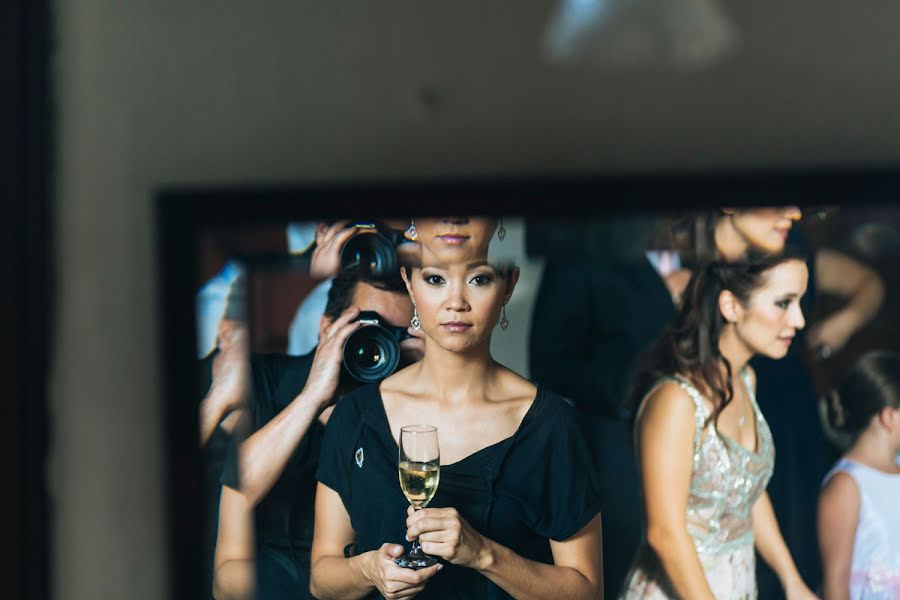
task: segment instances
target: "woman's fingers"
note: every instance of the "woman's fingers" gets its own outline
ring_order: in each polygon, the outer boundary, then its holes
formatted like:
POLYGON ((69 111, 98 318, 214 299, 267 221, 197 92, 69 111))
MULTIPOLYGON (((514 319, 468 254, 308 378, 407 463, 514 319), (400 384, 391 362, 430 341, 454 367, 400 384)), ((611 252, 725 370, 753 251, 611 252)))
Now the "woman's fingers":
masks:
POLYGON ((454 542, 434 541, 424 541, 420 538, 419 542, 424 553, 430 556, 451 559, 455 554, 459 544, 454 542))
POLYGON ((427 517, 423 519, 418 519, 407 527, 406 532, 407 538, 412 540, 418 537, 421 540, 423 536, 427 539, 439 539, 444 540, 454 536, 458 537, 461 527, 459 520, 452 517, 427 517), (438 532, 445 534, 438 537, 431 534, 438 532))

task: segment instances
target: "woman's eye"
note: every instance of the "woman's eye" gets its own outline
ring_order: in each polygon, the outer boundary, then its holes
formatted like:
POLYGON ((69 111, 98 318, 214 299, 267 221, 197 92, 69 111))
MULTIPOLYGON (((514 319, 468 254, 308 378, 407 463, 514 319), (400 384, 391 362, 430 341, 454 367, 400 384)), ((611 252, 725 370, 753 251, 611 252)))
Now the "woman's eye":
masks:
POLYGON ((776 302, 776 306, 777 306, 782 309, 785 310, 790 306, 790 302, 792 302, 788 299, 783 299, 785 300, 780 300, 776 302))
POLYGON ((478 274, 473 277, 470 282, 475 285, 480 286, 489 284, 492 280, 492 276, 485 274, 478 274))
POLYGON ((439 275, 428 275, 424 277, 425 282, 431 285, 439 285, 443 283, 444 279, 439 275))

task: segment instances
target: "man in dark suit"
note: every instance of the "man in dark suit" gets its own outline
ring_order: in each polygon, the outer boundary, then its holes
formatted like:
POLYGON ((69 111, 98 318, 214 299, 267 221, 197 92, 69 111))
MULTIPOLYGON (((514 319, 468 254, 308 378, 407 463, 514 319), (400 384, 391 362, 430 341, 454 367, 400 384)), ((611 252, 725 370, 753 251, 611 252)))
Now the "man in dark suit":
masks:
MULTIPOLYGON (((591 447, 601 489, 603 522, 604 589, 606 597, 616 598, 642 537, 642 516, 639 479, 632 435, 632 407, 627 406, 632 376, 640 355, 664 330, 675 314, 674 298, 685 286, 689 275, 686 271, 658 272, 645 253, 642 242, 649 228, 639 223, 618 222, 607 225, 618 240, 629 240, 579 252, 559 252, 546 264, 534 308, 530 344, 530 368, 533 379, 572 400, 579 411, 586 438, 591 447)), ((593 239, 612 239, 594 232, 593 239)))

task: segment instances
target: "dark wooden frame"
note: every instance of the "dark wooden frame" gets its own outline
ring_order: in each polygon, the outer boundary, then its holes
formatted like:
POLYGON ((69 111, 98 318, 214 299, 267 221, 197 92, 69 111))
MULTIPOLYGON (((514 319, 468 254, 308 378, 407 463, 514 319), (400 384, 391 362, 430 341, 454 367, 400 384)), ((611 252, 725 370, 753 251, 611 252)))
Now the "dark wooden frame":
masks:
POLYGON ((815 205, 846 204, 861 198, 873 203, 886 203, 900 197, 900 168, 794 170, 757 172, 606 176, 521 177, 463 181, 433 181, 338 183, 288 186, 167 190, 160 192, 157 205, 161 301, 160 323, 164 326, 163 353, 169 529, 169 563, 172 575, 171 598, 188 600, 200 597, 202 577, 200 499, 200 457, 197 447, 197 400, 205 391, 197 389, 194 350, 194 302, 198 272, 197 241, 202 233, 215 226, 250 225, 353 216, 395 216, 431 214, 466 214, 525 215, 531 217, 582 217, 723 206, 797 204, 815 205))
POLYGON ((49 257, 51 253, 49 178, 51 160, 49 70, 49 3, 45 0, 11 0, 0 7, 0 187, 0 289, 0 314, 4 316, 0 334, 0 363, 3 367, 0 413, 0 464, 5 484, 0 499, 0 537, 3 541, 0 557, 0 597, 44 599, 48 596, 48 557, 46 469, 47 415, 46 379, 51 306, 49 257))

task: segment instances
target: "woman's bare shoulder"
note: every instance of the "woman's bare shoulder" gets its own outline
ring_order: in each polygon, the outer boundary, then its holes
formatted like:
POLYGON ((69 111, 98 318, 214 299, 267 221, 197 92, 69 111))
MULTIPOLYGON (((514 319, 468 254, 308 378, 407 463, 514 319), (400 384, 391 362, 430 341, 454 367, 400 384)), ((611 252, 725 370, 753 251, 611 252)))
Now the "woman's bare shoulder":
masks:
POLYGON ((502 365, 498 365, 499 367, 497 379, 499 392, 498 397, 504 400, 516 402, 524 402, 529 404, 534 400, 537 393, 537 386, 531 381, 520 375, 514 371, 502 365))
POLYGON ((666 378, 657 383, 645 396, 638 414, 638 421, 643 422, 664 422, 669 420, 684 421, 693 424, 696 406, 691 394, 686 390, 683 383, 675 379, 666 378))

